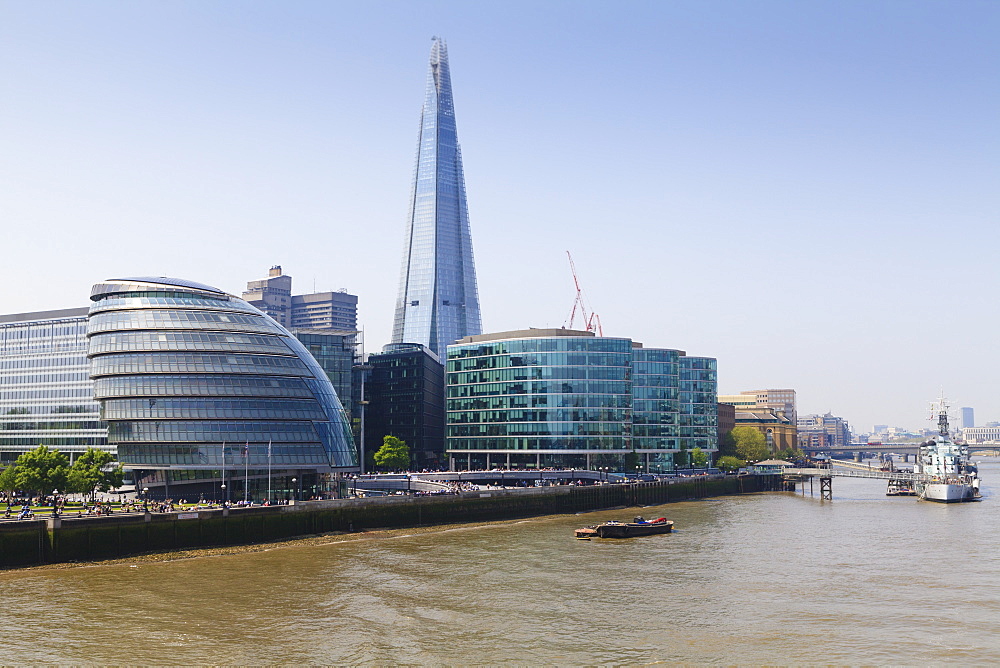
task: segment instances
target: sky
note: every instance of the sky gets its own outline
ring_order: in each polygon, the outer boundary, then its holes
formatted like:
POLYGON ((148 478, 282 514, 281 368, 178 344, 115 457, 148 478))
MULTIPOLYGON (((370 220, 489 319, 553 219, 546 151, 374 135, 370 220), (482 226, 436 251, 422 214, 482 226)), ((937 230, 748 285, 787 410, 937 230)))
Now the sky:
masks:
POLYGON ((462 146, 484 331, 563 326, 576 297, 565 251, 571 251, 588 304, 602 319, 604 334, 718 358, 720 394, 766 388, 796 388, 799 414, 833 412, 862 432, 877 424, 930 428, 928 403, 944 392, 955 406, 973 406, 978 424, 1000 419, 1000 311, 996 308, 1000 211, 1000 7, 998 1, 694 1, 367 2, 247 0, 44 2, 0 0, 0 314, 84 306, 92 284, 106 278, 153 275, 187 278, 238 294, 277 263, 293 278, 293 293, 343 289, 357 295, 367 351, 377 351, 390 337, 431 36, 448 42, 459 137, 462 146))

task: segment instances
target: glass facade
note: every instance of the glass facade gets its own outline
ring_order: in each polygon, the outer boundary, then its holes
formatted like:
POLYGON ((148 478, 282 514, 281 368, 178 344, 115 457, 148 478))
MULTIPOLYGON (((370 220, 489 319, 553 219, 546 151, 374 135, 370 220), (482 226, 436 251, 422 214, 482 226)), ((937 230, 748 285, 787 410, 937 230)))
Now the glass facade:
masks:
POLYGON ((124 466, 136 469, 217 470, 229 467, 307 469, 324 472, 358 466, 347 417, 326 372, 301 343, 276 322, 238 298, 208 286, 162 278, 141 278, 107 282, 94 286, 88 325, 90 369, 94 394, 101 407, 101 416, 108 424, 108 437, 124 466))
POLYGON ((460 466, 567 467, 593 468, 608 466, 618 470, 637 465, 648 471, 669 471, 687 463, 686 451, 694 447, 716 450, 715 359, 687 356, 679 350, 644 348, 625 338, 595 337, 592 333, 567 330, 527 330, 497 335, 471 336, 448 348, 446 381, 447 407, 447 452, 460 466))
POLYGON ((12 462, 21 454, 42 445, 58 449, 72 458, 90 446, 114 452, 107 440, 107 426, 100 420, 98 404, 94 399, 87 358, 87 308, 0 316, 0 463, 12 462))
POLYGON ((447 346, 458 339, 481 331, 479 304, 461 154, 457 136, 447 50, 443 39, 433 38, 426 92, 421 119, 416 162, 404 251, 400 287, 395 312, 392 343, 420 343, 442 358, 447 346))

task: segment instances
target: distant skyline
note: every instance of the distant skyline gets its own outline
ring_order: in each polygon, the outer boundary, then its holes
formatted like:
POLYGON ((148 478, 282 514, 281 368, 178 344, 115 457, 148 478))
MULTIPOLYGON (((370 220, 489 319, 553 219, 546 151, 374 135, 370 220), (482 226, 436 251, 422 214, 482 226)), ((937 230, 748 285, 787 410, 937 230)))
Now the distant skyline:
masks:
POLYGON ((943 389, 955 406, 973 406, 979 423, 1000 420, 1000 351, 995 344, 1000 164, 1000 2, 976 2, 568 2, 195 2, 28 3, 0 0, 0 216, 5 234, 0 313, 82 307, 94 282, 138 274, 182 277, 237 293, 264 268, 279 263, 300 285, 356 293, 368 351, 389 342, 430 37, 448 40, 472 219, 484 332, 563 325, 575 295, 564 251, 571 250, 590 305, 600 314, 606 334, 719 358, 719 392, 788 387, 797 389, 800 414, 834 412, 862 432, 877 423, 921 429, 929 403, 943 389))

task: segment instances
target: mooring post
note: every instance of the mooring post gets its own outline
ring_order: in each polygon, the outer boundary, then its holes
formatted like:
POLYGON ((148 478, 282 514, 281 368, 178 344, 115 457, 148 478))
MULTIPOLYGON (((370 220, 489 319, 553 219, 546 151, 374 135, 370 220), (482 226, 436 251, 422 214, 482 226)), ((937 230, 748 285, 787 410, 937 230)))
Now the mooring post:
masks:
POLYGON ((828 477, 820 477, 820 486, 821 500, 832 500, 832 476, 828 477))

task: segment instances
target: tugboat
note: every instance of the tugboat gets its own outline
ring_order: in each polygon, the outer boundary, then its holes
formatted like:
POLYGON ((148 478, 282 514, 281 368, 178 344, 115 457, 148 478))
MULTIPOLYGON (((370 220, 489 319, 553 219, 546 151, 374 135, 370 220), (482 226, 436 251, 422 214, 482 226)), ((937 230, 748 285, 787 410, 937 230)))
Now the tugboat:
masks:
POLYGON ((914 489, 919 499, 947 503, 980 500, 980 483, 977 466, 970 461, 967 447, 956 443, 949 437, 948 408, 943 397, 937 404, 939 434, 927 442, 921 444, 914 471, 931 477, 929 479, 915 482, 914 489))
POLYGON ((594 537, 605 538, 625 538, 658 534, 671 533, 674 522, 662 517, 649 521, 640 516, 636 516, 632 522, 609 521, 602 524, 575 530, 574 534, 577 539, 589 539, 594 537))

